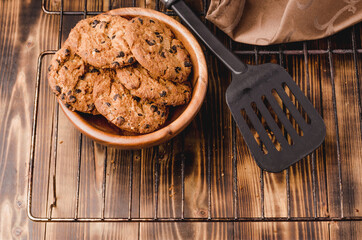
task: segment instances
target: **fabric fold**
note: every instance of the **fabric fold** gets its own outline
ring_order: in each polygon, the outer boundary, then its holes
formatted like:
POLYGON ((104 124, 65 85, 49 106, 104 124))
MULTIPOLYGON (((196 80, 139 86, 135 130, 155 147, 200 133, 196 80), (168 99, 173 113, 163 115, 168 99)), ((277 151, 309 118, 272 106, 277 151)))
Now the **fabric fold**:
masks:
POLYGON ((362 0, 211 0, 210 6, 208 10, 206 18, 231 37, 235 41, 249 44, 260 45, 268 45, 286 42, 291 42, 316 39, 328 36, 357 23, 362 20, 362 0))

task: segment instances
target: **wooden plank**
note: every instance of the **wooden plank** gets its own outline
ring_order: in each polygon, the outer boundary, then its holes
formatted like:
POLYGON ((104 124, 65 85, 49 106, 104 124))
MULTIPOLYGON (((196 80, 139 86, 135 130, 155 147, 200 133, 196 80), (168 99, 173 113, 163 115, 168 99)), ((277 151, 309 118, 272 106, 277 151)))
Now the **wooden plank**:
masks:
POLYGON ((155 208, 156 203, 155 194, 155 169, 158 163, 158 147, 152 147, 154 148, 143 149, 141 152, 141 165, 140 170, 141 168, 140 179, 140 218, 152 218, 156 217, 155 208))
MULTIPOLYGON (((57 26, 52 27, 52 18, 41 14, 37 1, 0 1, 0 8, 0 77, 0 97, 1 101, 0 114, 0 121, 1 125, 0 134, 1 143, 0 160, 0 239, 6 239, 31 237, 35 239, 44 238, 45 224, 35 224, 27 219, 27 182, 31 133, 34 92, 34 77, 36 73, 35 67, 40 49, 51 46, 54 30, 57 26)), ((44 205, 40 206, 39 201, 34 205, 39 215, 46 212, 44 205)), ((35 201, 42 199, 43 195, 34 197, 35 201)))
POLYGON ((335 77, 334 69, 330 67, 331 63, 333 67, 333 60, 329 61, 329 56, 320 56, 318 61, 320 65, 321 71, 321 89, 324 89, 321 93, 323 101, 322 102, 322 107, 323 111, 322 114, 326 127, 326 136, 325 140, 323 144, 326 169, 326 176, 327 180, 326 182, 328 205, 327 204, 328 211, 328 215, 332 217, 341 217, 341 204, 339 180, 338 162, 339 156, 339 150, 336 143, 337 139, 336 119, 334 112, 336 109, 334 108, 333 95, 334 75, 335 77))
MULTIPOLYGON (((264 202, 263 200, 264 208, 264 217, 286 217, 288 214, 288 202, 287 197, 288 199, 287 176, 287 169, 279 173, 270 173, 265 171, 261 172, 263 178, 264 186, 264 192, 261 193, 264 194, 264 202)), ((256 59, 258 64, 270 62, 275 63, 279 63, 277 56, 273 55, 274 56, 261 56, 256 59)))
POLYGON ((208 198, 207 175, 208 168, 207 167, 207 154, 205 150, 206 140, 203 129, 205 125, 206 120, 205 116, 207 111, 205 103, 200 111, 200 112, 182 134, 186 140, 184 144, 184 178, 184 188, 185 200, 184 213, 185 217, 191 218, 189 217, 206 218, 208 215, 208 198))
MULTIPOLYGON (((108 152, 107 159, 108 159, 107 166, 106 193, 106 205, 105 218, 111 218, 120 217, 127 218, 129 213, 129 188, 130 184, 129 180, 130 176, 130 168, 133 160, 138 158, 133 155, 133 151, 122 151, 112 148, 108 148, 108 152)), ((138 204, 137 194, 136 196, 132 196, 133 202, 132 206, 137 210, 138 209, 137 202, 138 204)), ((138 171, 139 161, 136 160, 133 165, 138 171)), ((140 187, 135 181, 135 186, 140 187)), ((133 179, 137 179, 137 174, 133 179)))
POLYGON ((158 216, 162 218, 181 218, 181 190, 181 165, 182 157, 181 153, 176 147, 183 143, 180 142, 185 140, 178 137, 173 140, 161 145, 159 149, 159 167, 158 204, 158 216))
POLYGON ((78 218, 97 218, 101 217, 101 213, 103 204, 103 189, 104 167, 104 163, 106 160, 106 149, 104 146, 95 143, 91 140, 84 136, 82 141, 83 141, 81 157, 80 179, 79 192, 79 202, 77 203, 79 207, 78 214, 78 218))
MULTIPOLYGON (((264 201, 262 204, 261 179, 261 171, 254 160, 237 126, 235 126, 236 140, 235 139, 236 154, 237 168, 237 201, 237 213, 239 217, 258 217, 262 216, 262 206, 264 206, 264 201)), ((254 57, 246 57, 242 57, 242 61, 248 64, 255 64, 255 60, 254 57)))
MULTIPOLYGON (((112 240, 125 239, 138 239, 138 223, 53 223, 58 226, 57 232, 51 231, 47 228, 47 234, 46 239, 58 239, 60 235, 66 239, 82 239, 86 240, 101 239, 108 239, 112 240)), ((51 224, 48 224, 48 228, 51 224)))
MULTIPOLYGON (((47 79, 47 68, 53 55, 46 55, 43 59, 42 73, 40 81, 40 85, 38 107, 37 133, 36 137, 34 157, 34 166, 33 179, 32 206, 33 216, 40 217, 46 217, 48 209, 46 204, 48 195, 47 190, 48 190, 49 168, 52 155, 53 140, 54 120, 54 113, 56 106, 56 101, 54 96, 49 87, 47 79)), ((37 31, 40 35, 38 40, 40 49, 56 49, 57 45, 59 22, 59 17, 50 16, 45 14, 41 14, 37 31)))
POLYGON ((340 147, 342 174, 343 206, 343 211, 345 216, 362 216, 362 200, 362 179, 359 172, 362 167, 362 155, 361 122, 360 107, 358 101, 359 99, 357 82, 358 80, 354 72, 354 67, 351 55, 343 55, 341 56, 334 56, 335 72, 335 80, 336 102, 340 147))
POLYGON ((158 239, 162 240, 173 239, 205 239, 203 240, 212 239, 233 239, 233 223, 141 223, 140 228, 140 239, 146 240, 147 239, 158 239), (175 232, 169 230, 171 229, 175 229, 175 232))
MULTIPOLYGON (((211 172, 211 217, 231 217, 234 215, 233 202, 233 197, 232 158, 233 154, 232 135, 232 117, 230 111, 227 106, 225 96, 225 92, 231 81, 230 77, 229 70, 216 59, 217 58, 209 54, 208 59, 209 68, 214 70, 209 72, 209 78, 208 93, 206 97, 206 102, 208 110, 208 117, 210 120, 205 123, 206 136, 208 140, 206 148, 208 152, 208 162, 211 172)), ((220 31, 216 31, 215 34, 224 39, 226 38, 220 31)))
MULTIPOLYGON (((317 196, 325 195, 325 187, 323 183, 325 182, 323 162, 323 149, 320 148, 290 168, 290 200, 291 204, 290 208, 291 216, 309 217, 325 215, 326 213, 317 212, 317 207, 326 202, 326 199, 317 198, 317 196), (318 185, 317 187, 317 170, 319 178, 318 185)), ((305 94, 311 101, 314 106, 321 112, 320 84, 318 72, 313 71, 313 62, 314 57, 310 58, 307 56, 300 55, 302 56, 287 57, 287 64, 289 64, 289 69, 293 69, 293 78, 305 94)), ((303 113, 300 107, 298 108, 301 113, 303 113)))
POLYGON ((329 238, 329 222, 242 222, 240 223, 235 223, 235 234, 234 239, 295 239, 337 239, 335 238, 329 238))
POLYGON ((330 239, 335 239, 352 240, 356 240, 361 238, 362 230, 362 222, 358 221, 359 222, 331 222, 330 225, 330 239))
MULTIPOLYGON (((315 195, 315 205, 312 213, 318 216, 325 217, 329 216, 328 208, 327 183, 326 169, 325 158, 325 146, 323 143, 315 152, 313 157, 315 158, 313 163, 313 158, 311 163, 312 165, 312 192, 314 187, 315 195), (313 181, 313 174, 315 179, 313 181), (313 165, 314 163, 314 172, 313 169, 313 165)), ((326 62, 321 60, 322 56, 308 56, 309 77, 310 75, 311 88, 309 98, 322 117, 323 115, 323 102, 322 87, 321 80, 326 71, 324 70, 329 67, 326 66, 326 62)), ((326 59, 324 56, 324 60, 326 59)))

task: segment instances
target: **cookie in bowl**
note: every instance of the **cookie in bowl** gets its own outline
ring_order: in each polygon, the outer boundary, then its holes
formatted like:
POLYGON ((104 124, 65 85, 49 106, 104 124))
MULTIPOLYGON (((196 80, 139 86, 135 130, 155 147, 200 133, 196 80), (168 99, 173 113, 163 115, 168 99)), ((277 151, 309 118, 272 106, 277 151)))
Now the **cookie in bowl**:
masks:
POLYGON ((180 83, 176 83, 159 78, 152 78, 147 70, 137 63, 136 65, 122 68, 116 70, 117 75, 116 76, 119 81, 129 90, 131 94, 142 99, 146 99, 154 102, 161 105, 174 106, 183 105, 188 103, 191 97, 192 91, 191 87, 189 82, 180 83))
POLYGON ((51 89, 58 98, 69 110, 82 112, 95 115, 99 114, 95 107, 93 99, 93 86, 94 80, 100 72, 93 67, 86 64, 81 57, 74 53, 68 45, 65 45, 54 55, 48 68, 48 81, 51 89))
POLYGON ((124 38, 126 25, 128 24, 128 20, 122 17, 103 14, 94 17, 81 20, 71 31, 67 40, 67 42, 72 49, 86 62, 91 65, 98 68, 119 68, 128 65, 135 63, 135 59, 127 43, 124 38))
POLYGON ((156 104, 147 100, 132 96, 129 92, 115 76, 114 70, 104 70, 98 75, 94 85, 95 89, 93 95, 96 108, 107 120, 123 130, 128 132, 144 134, 152 132, 156 130, 164 124, 168 116, 168 109, 164 106, 156 104))
POLYGON ((147 17, 137 16, 130 20, 126 26, 126 30, 127 34, 124 37, 137 61, 145 68, 149 71, 152 77, 159 78, 157 77, 176 82, 182 82, 186 81, 191 72, 192 66, 190 59, 189 54, 181 42, 165 24, 155 19, 147 17))

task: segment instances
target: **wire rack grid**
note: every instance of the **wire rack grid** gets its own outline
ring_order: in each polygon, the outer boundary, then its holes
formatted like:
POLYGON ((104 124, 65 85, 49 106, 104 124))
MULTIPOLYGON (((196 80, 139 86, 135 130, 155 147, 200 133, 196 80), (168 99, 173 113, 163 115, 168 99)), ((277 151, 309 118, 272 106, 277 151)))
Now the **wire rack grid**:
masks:
MULTIPOLYGON (((105 217, 106 177, 107 161, 104 161, 104 174, 102 186, 102 196, 103 200, 100 217, 78 217, 81 162, 81 157, 82 135, 80 135, 80 143, 78 151, 77 189, 75 195, 76 203, 74 217, 37 217, 32 214, 32 201, 34 173, 34 155, 36 144, 36 140, 39 97, 40 82, 42 74, 43 59, 46 56, 55 54, 56 50, 50 50, 42 52, 39 56, 37 66, 36 90, 35 94, 31 146, 28 181, 28 215, 31 220, 41 222, 280 222, 291 221, 295 222, 306 221, 362 221, 362 217, 356 216, 344 216, 343 207, 343 196, 341 166, 341 160, 338 156, 338 177, 341 212, 339 217, 330 217, 318 216, 316 206, 316 192, 315 187, 316 183, 315 154, 311 155, 314 209, 312 217, 291 217, 291 208, 289 170, 286 171, 287 217, 265 217, 264 194, 264 172, 260 169, 260 207, 261 217, 239 217, 237 213, 238 203, 237 180, 237 167, 236 158, 234 158, 232 163, 233 169, 232 175, 233 179, 233 208, 234 216, 230 217, 213 217, 211 213, 211 165, 210 154, 205 154, 208 156, 207 163, 207 177, 208 207, 206 217, 201 218, 191 218, 185 217, 185 155, 181 159, 181 215, 178 217, 172 217, 168 218, 158 217, 158 197, 159 173, 157 163, 154 169, 154 188, 153 197, 155 202, 153 212, 153 217, 148 218, 132 217, 132 213, 133 165, 133 159, 130 163, 129 172, 128 215, 127 217, 121 217, 111 218, 105 217)), ((333 87, 332 93, 333 99, 334 113, 336 118, 336 99, 334 87, 334 75, 333 54, 352 54, 354 62, 354 71, 358 79, 359 75, 357 61, 357 54, 362 53, 362 49, 357 48, 356 33, 355 27, 351 27, 352 48, 344 49, 332 49, 332 42, 331 37, 327 39, 327 49, 308 49, 308 42, 302 42, 302 49, 289 49, 281 45, 269 47, 260 47, 247 45, 244 50, 239 50, 238 44, 230 40, 229 45, 230 49, 239 56, 246 55, 254 58, 255 63, 260 62, 260 56, 268 56, 275 55, 279 57, 278 62, 285 67, 284 60, 285 56, 298 55, 304 57, 305 66, 308 70, 308 55, 328 55, 331 82, 333 87)), ((64 0, 60 0, 60 10, 56 11, 46 9, 46 0, 42 0, 42 9, 46 14, 59 15, 59 27, 58 49, 61 45, 63 28, 63 20, 64 16, 74 15, 79 16, 96 15, 103 12, 87 11, 87 0, 84 1, 84 7, 83 11, 63 11, 64 0)), ((57 142, 59 108, 57 106, 55 111, 54 126, 55 142, 57 142)), ((234 122, 232 125, 233 139, 233 155, 237 154, 235 143, 236 133, 237 130, 234 122)), ((199 16, 205 16, 207 11, 208 1, 203 0, 203 9, 199 16)), ((175 12, 167 10, 163 12, 174 17, 175 12)), ((156 10, 160 10, 160 5, 158 0, 156 2, 156 10)), ((337 130, 337 152, 340 144, 337 130)), ((56 143, 53 147, 55 157, 57 152, 56 143)), ((109 0, 109 11, 112 5, 112 0, 109 0)), ((133 6, 136 6, 136 1, 133 0, 133 6)), ((338 121, 335 127, 338 130, 338 121)), ((207 151, 210 151, 211 146, 209 146, 207 151)), ((359 105, 361 109, 360 101, 359 105)))

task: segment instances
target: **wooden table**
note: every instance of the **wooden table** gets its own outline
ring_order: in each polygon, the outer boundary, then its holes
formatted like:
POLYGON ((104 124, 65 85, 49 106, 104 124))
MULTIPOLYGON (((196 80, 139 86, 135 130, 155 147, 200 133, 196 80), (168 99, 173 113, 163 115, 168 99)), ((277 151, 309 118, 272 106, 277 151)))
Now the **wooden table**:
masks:
MULTIPOLYGON (((32 131, 37 63, 39 54, 44 51, 58 49, 60 15, 44 13, 39 0, 2 0, 0 6, 0 145, 0 239, 96 239, 102 237, 106 239, 240 239, 294 239, 298 238, 315 239, 357 239, 362 233, 362 180, 360 171, 362 164, 361 97, 362 84, 360 75, 362 68, 360 25, 329 38, 316 41, 257 48, 232 42, 233 50, 250 50, 248 54, 239 55, 243 60, 252 64, 271 61, 284 65, 324 118, 327 128, 327 136, 323 145, 317 151, 282 173, 274 174, 261 171, 253 161, 242 137, 235 126, 224 99, 225 91, 230 81, 230 76, 226 68, 208 53, 209 85, 207 96, 200 112, 187 129, 171 141, 153 148, 134 151, 122 151, 100 145, 81 135, 64 116, 60 110, 58 117, 56 99, 50 92, 44 74, 40 80, 39 103, 33 174, 31 216, 44 221, 48 218, 104 219, 129 217, 137 222, 108 222, 87 223, 79 222, 52 223, 30 221, 27 212, 28 170, 32 131), (138 222, 137 219, 179 219, 183 216, 187 219, 196 219, 198 222, 138 222), (217 222, 217 218, 233 220, 236 216, 237 221, 217 222), (275 51, 266 55, 264 50, 275 51)), ((83 16, 63 15, 62 42, 72 28, 83 16)), ((132 6, 133 2, 142 7, 157 8, 155 1, 120 1, 112 1, 112 7, 132 6)), ((104 11, 110 8, 108 0, 88 0, 87 11, 104 11)), ((84 1, 64 0, 64 11, 84 11, 84 1)), ((204 12, 207 7, 201 1, 187 1, 196 12, 204 12)), ((53 0, 45 4, 48 10, 59 11, 60 0, 53 0)), ((217 36, 230 46, 229 37, 210 26, 217 36)), ((46 54, 42 59, 44 73, 51 56, 46 54)))

